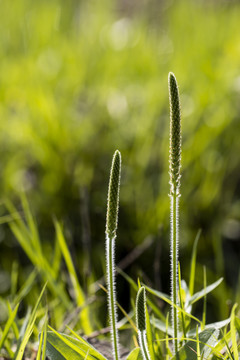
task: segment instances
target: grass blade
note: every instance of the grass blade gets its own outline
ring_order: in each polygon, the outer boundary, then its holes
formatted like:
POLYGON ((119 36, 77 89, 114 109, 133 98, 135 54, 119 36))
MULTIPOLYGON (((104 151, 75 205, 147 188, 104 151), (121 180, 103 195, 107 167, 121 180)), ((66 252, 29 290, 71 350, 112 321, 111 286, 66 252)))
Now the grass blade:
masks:
MULTIPOLYGON (((79 283, 75 269, 73 264, 72 259, 63 234, 62 229, 58 221, 55 222, 56 235, 67 267, 73 287, 75 293, 77 305, 79 306, 83 306, 85 302, 85 296, 83 291, 79 283)), ((85 308, 81 311, 80 316, 81 324, 84 331, 87 334, 91 333, 92 331, 89 318, 89 312, 88 308, 85 308)))
POLYGON ((196 263, 197 251, 197 247, 199 239, 201 235, 201 229, 200 229, 197 234, 194 242, 191 259, 190 273, 189 288, 190 295, 192 296, 194 292, 194 288, 195 274, 196 263))
POLYGON ((23 356, 25 348, 30 337, 33 331, 34 324, 36 320, 37 315, 36 315, 38 307, 42 298, 44 292, 47 284, 45 284, 39 296, 35 306, 31 314, 30 315, 29 320, 27 325, 26 330, 21 340, 21 342, 19 342, 19 346, 14 358, 14 360, 21 360, 23 356))
POLYGON ((237 304, 235 304, 232 309, 231 314, 230 329, 231 333, 232 347, 233 351, 234 359, 237 360, 239 359, 238 352, 237 340, 237 336, 235 324, 235 311, 237 307, 237 304))
POLYGON ((16 317, 19 305, 18 303, 15 308, 11 314, 10 315, 4 328, 1 339, 0 340, 0 349, 1 349, 7 336, 10 329, 10 328, 14 322, 15 318, 16 317))
POLYGON ((193 295, 189 300, 189 304, 191 305, 193 304, 205 296, 209 293, 213 291, 216 287, 220 285, 223 280, 223 278, 220 278, 220 279, 210 285, 198 292, 193 295))

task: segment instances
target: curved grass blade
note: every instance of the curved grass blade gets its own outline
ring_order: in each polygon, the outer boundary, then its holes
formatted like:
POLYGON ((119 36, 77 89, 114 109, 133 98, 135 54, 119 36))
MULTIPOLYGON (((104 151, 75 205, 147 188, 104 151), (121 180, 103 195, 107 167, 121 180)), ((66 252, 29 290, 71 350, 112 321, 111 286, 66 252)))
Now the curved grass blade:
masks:
MULTIPOLYGON (((69 250, 67 246, 65 238, 63 234, 62 229, 59 223, 60 222, 55 221, 55 225, 57 240, 60 246, 62 254, 64 258, 70 277, 73 287, 75 293, 76 301, 77 304, 80 308, 80 306, 84 306, 85 300, 85 296, 83 291, 79 283, 75 269, 72 260, 69 250)), ((85 333, 88 334, 92 332, 92 328, 90 322, 89 310, 87 307, 82 309, 80 313, 80 319, 82 327, 85 333)))
POLYGON ((194 242, 193 247, 191 259, 190 273, 189 288, 189 292, 191 296, 193 295, 194 291, 195 272, 196 265, 197 249, 198 242, 201 234, 201 229, 200 229, 197 234, 194 242))
POLYGON ((220 279, 198 292, 193 295, 189 300, 189 305, 192 305, 199 300, 205 296, 209 293, 213 291, 216 287, 220 285, 223 280, 223 278, 220 278, 220 279))
POLYGON ((232 349, 233 349, 234 359, 237 360, 239 359, 238 350, 237 340, 237 336, 235 324, 235 311, 238 305, 236 304, 234 304, 234 305, 231 312, 230 330, 231 331, 232 349))
POLYGON ((86 355, 90 360, 106 360, 106 358, 94 348, 89 344, 85 341, 81 341, 70 336, 58 333, 58 332, 49 326, 49 328, 52 330, 47 333, 47 353, 51 352, 51 347, 49 347, 49 344, 62 356, 66 359, 76 360, 85 359, 86 355))
POLYGON ((19 305, 18 303, 9 317, 3 331, 0 341, 0 349, 1 349, 7 336, 11 326, 13 325, 15 318, 16 317, 19 305))
POLYGON ((170 305, 177 308, 178 311, 183 313, 185 315, 199 323, 201 326, 201 321, 194 316, 190 314, 184 310, 179 306, 175 305, 170 299, 168 295, 167 296, 164 294, 156 290, 154 290, 149 287, 145 285, 144 285, 145 287, 149 292, 163 300, 170 305))
POLYGON ((43 288, 39 296, 35 306, 32 312, 29 317, 29 320, 27 324, 25 332, 20 336, 18 344, 18 348, 15 354, 14 360, 21 360, 23 356, 25 348, 31 335, 33 331, 33 329, 37 316, 37 310, 41 300, 46 287, 47 283, 46 283, 43 288))

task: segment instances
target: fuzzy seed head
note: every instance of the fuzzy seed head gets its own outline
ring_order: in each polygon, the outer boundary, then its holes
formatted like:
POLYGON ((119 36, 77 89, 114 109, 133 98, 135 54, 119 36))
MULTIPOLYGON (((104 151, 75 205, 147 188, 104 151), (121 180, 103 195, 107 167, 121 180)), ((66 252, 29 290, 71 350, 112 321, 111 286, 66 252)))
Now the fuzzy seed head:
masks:
POLYGON ((169 170, 170 177, 171 193, 175 192, 178 193, 180 185, 180 178, 181 156, 181 117, 180 102, 179 91, 177 81, 173 73, 170 72, 168 79, 169 91, 170 113, 170 146, 169 161, 170 165, 169 170))
POLYGON ((110 177, 108 190, 107 209, 106 229, 106 233, 109 238, 112 238, 116 236, 117 225, 118 221, 119 196, 120 188, 121 166, 121 156, 120 151, 116 150, 113 157, 111 169, 110 173, 110 177))
POLYGON ((136 322, 138 330, 142 331, 146 330, 146 312, 145 314, 146 298, 145 288, 143 285, 139 290, 137 294, 136 303, 136 322))

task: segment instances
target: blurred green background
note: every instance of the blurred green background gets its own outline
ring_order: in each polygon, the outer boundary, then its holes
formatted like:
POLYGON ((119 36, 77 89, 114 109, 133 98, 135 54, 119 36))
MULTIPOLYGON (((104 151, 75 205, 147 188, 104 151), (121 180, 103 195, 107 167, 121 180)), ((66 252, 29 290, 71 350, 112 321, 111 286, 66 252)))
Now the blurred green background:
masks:
POLYGON ((53 217, 63 221, 66 236, 82 283, 86 285, 86 277, 91 273, 96 279, 104 274, 104 236, 107 188, 112 155, 117 148, 121 151, 123 164, 117 255, 118 262, 149 236, 153 242, 138 259, 125 270, 135 278, 140 272, 143 279, 149 279, 156 288, 169 292, 169 220, 168 147, 169 135, 168 72, 173 70, 179 82, 182 107, 182 135, 183 139, 181 200, 180 209, 180 259, 184 279, 189 280, 189 263, 193 242, 198 230, 202 229, 198 250, 198 284, 203 282, 203 265, 207 266, 209 283, 222 274, 227 280, 221 315, 226 315, 226 301, 233 301, 239 296, 240 216, 240 42, 239 31, 240 5, 238 1, 225 1, 89 0, 85 1, 77 0, 22 0, 16 1, 0 0, 0 187, 2 203, 0 210, 1 219, 0 236, 1 256, 0 261, 1 281, 0 292, 3 297, 9 292, 12 261, 19 262, 23 280, 25 271, 32 266, 5 223, 8 212, 3 204, 6 198, 11 200, 21 212, 20 193, 25 192, 38 225, 46 256, 51 259, 54 236, 53 217))

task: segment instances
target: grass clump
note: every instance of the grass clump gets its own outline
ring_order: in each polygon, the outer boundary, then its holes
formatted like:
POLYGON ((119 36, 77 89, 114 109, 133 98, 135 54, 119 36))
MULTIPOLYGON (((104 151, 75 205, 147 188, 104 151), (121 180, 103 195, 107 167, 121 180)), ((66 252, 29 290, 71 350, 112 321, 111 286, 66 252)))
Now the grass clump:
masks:
MULTIPOLYGON (((111 341, 111 348, 110 355, 106 355, 103 345, 104 339, 100 338, 99 342, 94 346, 92 339, 110 329, 100 329, 96 334, 92 332, 92 316, 91 303, 85 296, 77 276, 60 224, 55 222, 56 236, 56 250, 52 263, 47 260, 42 249, 36 225, 25 200, 23 199, 26 216, 26 224, 21 218, 14 219, 10 225, 13 232, 31 261, 35 265, 40 277, 48 281, 37 300, 33 310, 29 310, 26 319, 20 328, 17 319, 18 303, 13 311, 9 305, 9 318, 1 335, 0 350, 5 359, 10 358, 22 360, 27 343, 34 332, 39 333, 39 346, 34 357, 38 360, 47 358, 51 360, 103 360, 110 359, 119 360, 123 358, 121 346, 122 338, 120 332, 126 330, 127 335, 132 341, 128 342, 127 346, 133 346, 132 352, 127 348, 127 360, 162 360, 225 359, 237 360, 239 352, 240 320, 236 314, 237 304, 233 306, 230 317, 222 321, 206 325, 206 303, 207 295, 220 285, 222 278, 208 285, 205 270, 204 273, 203 289, 194 293, 194 283, 196 264, 196 252, 197 244, 200 234, 196 238, 192 254, 190 281, 189 288, 185 281, 181 279, 181 270, 178 258, 179 228, 178 230, 179 213, 181 150, 181 127, 180 106, 178 86, 174 73, 169 73, 170 124, 170 187, 171 209, 171 272, 170 276, 171 288, 171 296, 153 289, 140 281, 137 283, 122 271, 119 271, 130 284, 132 292, 136 298, 134 309, 127 313, 116 300, 116 292, 115 275, 117 270, 115 262, 115 242, 117 233, 121 169, 121 153, 117 150, 114 154, 111 167, 108 191, 106 226, 106 272, 111 341), (57 303, 61 308, 61 313, 67 313, 67 318, 61 320, 61 331, 56 331, 52 323, 57 322, 57 314, 54 319, 47 315, 47 310, 54 313, 55 303, 40 307, 41 300, 46 286, 55 297, 57 303), (67 271, 72 287, 73 304, 61 281, 57 277, 61 255, 65 260, 67 271), (171 307, 172 326, 169 325, 169 314, 165 316, 159 306, 159 298, 171 307), (203 299, 203 313, 201 319, 197 318, 193 313, 194 304, 203 299), (123 314, 123 318, 118 322, 117 307, 123 314), (79 330, 74 330, 68 325, 77 318, 74 326, 79 330), (133 320, 134 312, 136 316, 136 326, 133 320), (67 307, 72 307, 70 314, 67 307), (149 293, 148 299, 145 291, 149 293)), ((34 273, 29 287, 33 287, 36 276, 34 273)), ((9 211, 16 212, 12 205, 8 204, 9 211)))

